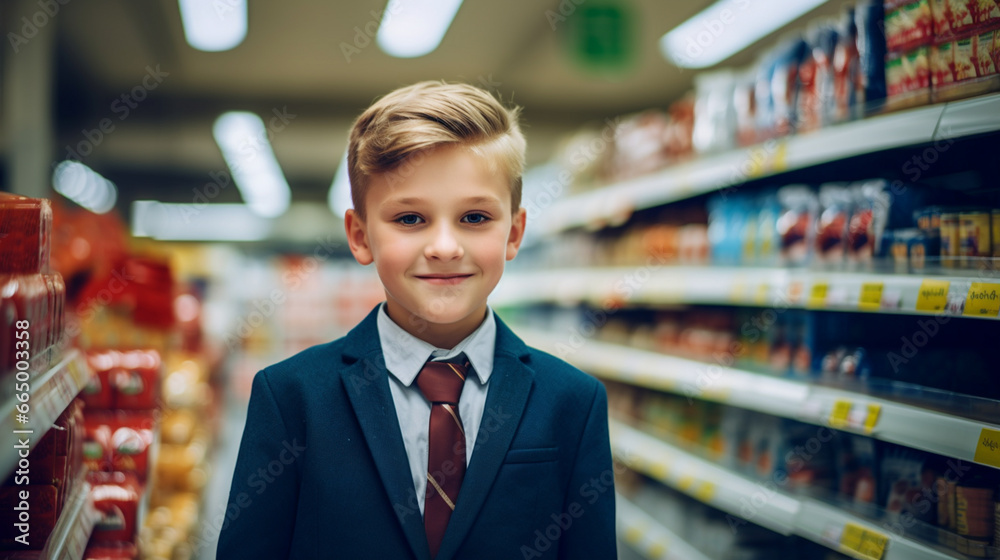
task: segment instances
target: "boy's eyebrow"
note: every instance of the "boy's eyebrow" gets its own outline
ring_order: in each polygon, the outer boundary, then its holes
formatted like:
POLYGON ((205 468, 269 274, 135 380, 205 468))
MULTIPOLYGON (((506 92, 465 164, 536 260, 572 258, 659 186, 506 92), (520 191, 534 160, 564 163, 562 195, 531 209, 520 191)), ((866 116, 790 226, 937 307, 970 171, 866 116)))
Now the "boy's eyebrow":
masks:
MULTIPOLYGON (((470 204, 498 204, 501 202, 496 197, 484 196, 475 196, 463 199, 459 202, 470 204)), ((405 197, 403 198, 386 200, 386 204, 413 205, 427 202, 427 199, 416 197, 405 197)))

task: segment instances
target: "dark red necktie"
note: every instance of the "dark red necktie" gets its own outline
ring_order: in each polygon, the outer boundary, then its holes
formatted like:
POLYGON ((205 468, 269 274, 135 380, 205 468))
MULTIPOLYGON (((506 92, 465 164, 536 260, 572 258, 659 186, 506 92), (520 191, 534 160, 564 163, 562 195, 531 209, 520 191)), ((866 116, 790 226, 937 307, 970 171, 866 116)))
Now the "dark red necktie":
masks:
POLYGON ((429 361, 424 365, 416 381, 421 393, 432 403, 429 427, 427 485, 424 513, 425 529, 432 557, 437 555, 450 517, 455 506, 466 468, 466 443, 463 425, 459 416, 458 403, 469 365, 467 361, 462 365, 452 363, 429 361))

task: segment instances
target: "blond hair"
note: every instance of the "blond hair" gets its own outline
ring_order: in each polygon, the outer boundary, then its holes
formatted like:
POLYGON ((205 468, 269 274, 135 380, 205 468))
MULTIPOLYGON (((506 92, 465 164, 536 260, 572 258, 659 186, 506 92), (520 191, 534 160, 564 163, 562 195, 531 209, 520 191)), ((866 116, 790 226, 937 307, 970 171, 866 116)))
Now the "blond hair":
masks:
POLYGON ((379 99, 355 121, 350 134, 347 163, 354 209, 363 220, 365 216, 364 202, 371 176, 396 170, 414 155, 443 145, 458 145, 468 148, 485 162, 492 173, 503 173, 511 184, 512 214, 520 205, 526 143, 518 124, 520 107, 506 108, 488 92, 467 84, 452 84, 441 81, 426 81, 398 89, 379 99))

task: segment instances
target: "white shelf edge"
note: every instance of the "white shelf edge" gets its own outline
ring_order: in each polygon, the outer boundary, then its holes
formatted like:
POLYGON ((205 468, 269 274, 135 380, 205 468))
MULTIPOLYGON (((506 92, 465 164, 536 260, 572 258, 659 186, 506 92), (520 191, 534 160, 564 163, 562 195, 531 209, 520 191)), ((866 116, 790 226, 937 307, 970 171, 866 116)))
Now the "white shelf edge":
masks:
POLYGON ((573 267, 526 272, 513 271, 505 275, 491 296, 491 305, 514 305, 544 302, 567 304, 590 302, 606 307, 621 304, 709 304, 931 316, 997 320, 1000 316, 959 315, 955 310, 917 310, 918 294, 924 281, 948 281, 948 300, 965 302, 972 283, 980 280, 972 276, 900 274, 883 274, 868 272, 822 271, 781 268, 668 265, 657 267, 573 267), (882 291, 877 308, 861 305, 861 291, 867 285, 875 285, 882 291), (813 288, 825 284, 826 297, 822 299, 812 299, 813 288))
POLYGON ((81 480, 78 491, 72 502, 68 504, 47 542, 42 557, 57 560, 79 560, 83 558, 83 554, 99 515, 93 504, 90 494, 90 484, 81 480))
POLYGON ((611 420, 612 451, 615 455, 631 468, 644 473, 715 508, 741 518, 752 512, 747 520, 785 535, 794 534, 835 550, 852 555, 850 551, 838 545, 839 535, 848 522, 890 538, 882 560, 952 560, 960 557, 890 533, 874 524, 835 507, 807 498, 795 498, 723 468, 627 425, 611 420), (747 504, 753 504, 748 511, 747 504))
POLYGON ((649 175, 601 187, 559 200, 545 210, 547 218, 538 224, 535 239, 576 227, 613 221, 634 210, 646 209, 730 186, 816 165, 883 150, 920 144, 1000 130, 1000 93, 976 98, 915 108, 836 125, 811 133, 790 136, 749 147, 701 157, 649 175), (744 164, 757 161, 748 167, 744 164))
MULTIPOLYGON (((65 354, 62 360, 40 375, 30 377, 29 420, 28 425, 21 425, 15 418, 18 401, 15 395, 11 395, 0 407, 0 448, 13 450, 18 438, 29 437, 29 449, 33 448, 51 428, 58 417, 86 385, 91 375, 91 371, 83 353, 77 349, 70 349, 65 354), (32 434, 15 434, 14 430, 33 430, 32 434)), ((0 475, 5 478, 15 469, 18 460, 17 453, 11 452, 0 455, 0 475)))
POLYGON ((710 559, 625 497, 616 493, 616 510, 618 534, 620 540, 650 560, 710 560, 710 559))
POLYGON ((599 377, 677 394, 690 398, 712 401, 822 426, 830 426, 836 403, 850 403, 847 423, 834 426, 839 429, 981 465, 996 468, 1000 466, 976 462, 975 455, 983 430, 1000 431, 1000 425, 977 421, 867 395, 705 363, 599 341, 591 340, 574 348, 569 343, 569 336, 563 337, 545 331, 517 328, 528 343, 568 361, 575 366, 599 377), (869 404, 877 406, 874 419, 868 426, 869 404))

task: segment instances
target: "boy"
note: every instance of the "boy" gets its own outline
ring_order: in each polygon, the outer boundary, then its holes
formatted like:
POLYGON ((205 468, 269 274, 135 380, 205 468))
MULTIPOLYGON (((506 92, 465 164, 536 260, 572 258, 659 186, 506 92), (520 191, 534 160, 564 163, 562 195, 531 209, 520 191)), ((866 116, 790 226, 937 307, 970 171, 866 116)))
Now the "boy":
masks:
POLYGON ((307 350, 256 374, 218 552, 220 560, 307 558, 458 560, 525 559, 616 559, 613 474, 609 442, 606 391, 598 381, 554 357, 526 346, 487 306, 486 300, 521 244, 527 215, 520 202, 525 143, 517 123, 518 111, 506 109, 488 93, 468 85, 425 82, 394 91, 371 106, 354 124, 347 153, 354 208, 344 216, 351 253, 361 265, 374 263, 387 297, 345 337, 307 350))

